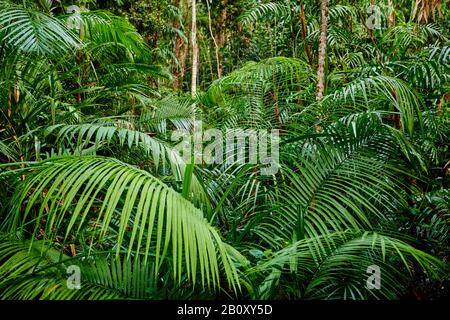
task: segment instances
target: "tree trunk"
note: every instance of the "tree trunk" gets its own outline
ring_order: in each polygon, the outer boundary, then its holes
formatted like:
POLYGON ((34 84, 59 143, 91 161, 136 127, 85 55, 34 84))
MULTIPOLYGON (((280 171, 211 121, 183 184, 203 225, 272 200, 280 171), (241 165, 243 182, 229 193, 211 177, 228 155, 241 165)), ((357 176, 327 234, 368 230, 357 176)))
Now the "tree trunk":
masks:
POLYGON ((388 27, 393 27, 395 26, 396 14, 395 8, 392 2, 392 0, 389 0, 388 3, 388 27))
POLYGON ((437 19, 436 14, 438 14, 440 18, 442 15, 442 0, 416 0, 411 17, 416 18, 418 23, 425 24, 429 22, 429 20, 433 20, 437 19))
POLYGON ((300 11, 299 16, 301 25, 302 37, 304 45, 304 46, 310 65, 313 66, 313 60, 310 48, 308 44, 307 43, 307 26, 305 16, 303 0, 300 0, 300 11))
POLYGON ((222 0, 221 3, 221 12, 219 16, 218 23, 218 25, 219 29, 217 38, 218 58, 218 75, 219 79, 222 77, 223 73, 223 58, 222 49, 224 48, 225 44, 226 23, 228 12, 227 13, 227 8, 228 0, 222 0))
MULTIPOLYGON (((177 32, 174 44, 175 52, 176 62, 173 67, 173 71, 174 79, 173 86, 174 90, 178 90, 182 87, 183 83, 184 76, 186 71, 186 60, 188 48, 188 43, 185 42, 181 36, 177 32)), ((184 21, 185 16, 185 12, 184 1, 176 0, 175 4, 180 10, 182 14, 182 21, 184 21)), ((174 19, 173 24, 174 28, 179 29, 182 27, 182 22, 178 21, 178 19, 174 19)))
POLYGON ((328 0, 321 0, 320 9, 321 9, 320 28, 318 55, 317 86, 317 92, 316 99, 318 102, 322 101, 324 95, 325 89, 325 65, 327 42, 327 34, 328 12, 328 0))
POLYGON ((215 51, 215 55, 217 67, 217 74, 219 80, 222 76, 221 61, 219 55, 219 47, 214 34, 212 26, 211 10, 209 2, 211 0, 206 0, 207 7, 208 11, 208 23, 210 34, 212 38, 214 45, 215 51))
POLYGON ((197 35, 196 12, 196 0, 192 0, 192 20, 191 37, 192 59, 192 68, 191 73, 192 77, 191 82, 191 93, 194 98, 198 90, 197 89, 198 67, 198 58, 199 52, 197 40, 197 35))
POLYGON ((177 62, 174 66, 173 69, 174 80, 173 85, 174 90, 179 90, 181 87, 183 80, 184 71, 183 64, 185 68, 185 57, 183 57, 184 50, 183 49, 185 44, 179 35, 177 35, 175 41, 175 55, 177 62))

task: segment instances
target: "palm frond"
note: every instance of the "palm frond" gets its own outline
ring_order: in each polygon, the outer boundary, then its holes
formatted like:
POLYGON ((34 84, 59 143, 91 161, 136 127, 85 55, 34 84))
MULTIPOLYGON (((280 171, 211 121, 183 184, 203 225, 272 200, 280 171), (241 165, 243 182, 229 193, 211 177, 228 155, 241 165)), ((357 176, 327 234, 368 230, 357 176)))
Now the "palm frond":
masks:
POLYGON ((297 282, 308 284, 300 287, 300 292, 288 292, 295 297, 321 299, 350 299, 355 300, 395 298, 412 275, 414 263, 418 265, 430 278, 435 277, 444 271, 444 266, 439 260, 423 252, 400 240, 382 234, 366 232, 345 231, 304 239, 296 242, 289 246, 277 252, 271 257, 262 262, 255 268, 259 271, 263 271, 267 276, 260 286, 259 296, 264 298, 277 282, 279 287, 283 277, 289 278, 289 274, 295 275, 297 282), (376 265, 380 270, 380 287, 375 290, 370 290, 366 284, 371 273, 367 273, 368 267, 376 265))
POLYGON ((79 235, 87 233, 91 245, 95 242, 116 250, 117 254, 125 248, 128 258, 132 254, 139 255, 142 251, 144 264, 151 260, 155 262, 154 276, 156 277, 161 267, 168 257, 172 258, 174 279, 180 280, 184 271, 195 284, 199 271, 202 285, 216 287, 219 283, 219 269, 223 268, 230 285, 235 289, 239 286, 236 271, 226 246, 215 229, 207 223, 202 213, 180 195, 148 173, 113 159, 86 156, 84 157, 64 157, 47 160, 31 167, 26 180, 19 186, 15 198, 15 208, 5 220, 6 231, 19 230, 30 232, 36 238, 39 232, 44 232, 46 239, 56 239, 61 236, 66 243, 72 237, 80 241, 79 235), (26 198, 26 208, 21 210, 26 198), (45 227, 41 225, 45 221, 45 227))
MULTIPOLYGON (((160 166, 165 173, 169 168, 175 180, 182 182, 187 165, 177 152, 167 143, 144 132, 139 131, 135 129, 133 124, 129 122, 119 120, 111 121, 98 119, 96 123, 90 123, 70 125, 61 124, 49 127, 46 131, 46 135, 56 134, 56 143, 59 145, 66 145, 76 153, 81 153, 87 149, 101 150, 105 146, 114 146, 131 148, 136 147, 142 149, 147 157, 151 159, 151 165, 157 173, 160 166)), ((206 194, 196 175, 193 175, 190 187, 191 194, 195 194, 195 203, 203 208, 208 212, 210 209, 210 204, 206 194)))
POLYGON ((207 95, 208 103, 213 105, 218 117, 223 119, 221 125, 227 127, 233 127, 269 128, 278 127, 286 122, 291 104, 299 100, 297 93, 311 84, 311 75, 310 66, 302 60, 292 58, 276 57, 257 62, 247 63, 244 67, 213 83, 209 89, 207 95))
POLYGON ((368 108, 370 104, 377 102, 377 110, 383 110, 387 112, 396 112, 400 114, 402 125, 402 129, 412 135, 416 119, 421 126, 421 107, 422 101, 415 91, 405 82, 396 78, 381 75, 379 76, 373 76, 355 80, 346 85, 325 97, 323 103, 329 105, 332 109, 332 105, 340 105, 350 103, 363 110, 368 108), (387 108, 380 107, 381 101, 388 102, 387 108), (389 110, 394 108, 394 111, 389 110))
POLYGON ((268 3, 258 3, 252 8, 240 15, 239 20, 243 25, 248 25, 263 21, 271 21, 278 20, 278 22, 289 20, 291 16, 291 7, 285 3, 270 2, 268 3))
POLYGON ((15 156, 13 151, 9 145, 1 141, 0 142, 0 155, 1 155, 13 161, 17 161, 16 156, 15 156))
POLYGON ((143 37, 138 33, 133 25, 123 17, 116 16, 104 11, 88 11, 86 12, 80 12, 80 25, 87 40, 88 50, 92 52, 96 57, 96 59, 100 61, 109 55, 108 50, 123 50, 127 58, 132 62, 138 56, 145 53, 147 49, 143 37))
MULTIPOLYGON (((75 257, 70 257, 52 247, 49 242, 42 241, 35 241, 30 245, 30 241, 25 241, 4 238, 0 246, 0 257, 4 262, 0 267, 0 274, 2 278, 0 282, 0 298, 4 299, 37 300, 99 300, 132 299, 159 299, 179 297, 194 290, 175 290, 178 286, 176 281, 171 277, 171 273, 161 273, 158 279, 154 279, 154 263, 144 264, 140 256, 128 258, 122 252, 118 258, 107 252, 97 253, 91 256, 79 255, 75 257), (21 282, 20 286, 12 285, 17 282, 21 282)), ((184 279, 185 285, 190 286, 184 279)))
POLYGON ((404 204, 403 196, 400 190, 401 181, 402 164, 396 160, 398 149, 396 140, 375 115, 364 115, 338 122, 326 129, 323 134, 319 134, 312 145, 306 138, 300 138, 297 147, 292 146, 282 157, 285 164, 282 168, 284 180, 277 190, 273 211, 255 231, 264 239, 276 247, 282 242, 297 237, 312 237, 331 232, 349 229, 370 229, 374 219, 383 219, 382 210, 392 210, 391 206, 404 204))
POLYGON ((3 0, 0 4, 0 39, 13 49, 29 53, 34 53, 48 55, 63 54, 69 51, 75 51, 79 46, 79 40, 63 23, 51 16, 42 12, 9 4, 3 0))

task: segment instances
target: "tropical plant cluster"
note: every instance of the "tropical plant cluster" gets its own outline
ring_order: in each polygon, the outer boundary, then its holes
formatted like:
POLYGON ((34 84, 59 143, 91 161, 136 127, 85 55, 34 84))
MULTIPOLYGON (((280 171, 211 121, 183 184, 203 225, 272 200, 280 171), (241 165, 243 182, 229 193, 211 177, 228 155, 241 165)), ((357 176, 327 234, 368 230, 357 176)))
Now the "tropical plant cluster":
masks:
POLYGON ((439 0, 196 0, 114 0, 104 1, 0 0, 0 233, 0 299, 309 299, 409 299, 426 300, 448 297, 450 285, 450 43, 448 2, 439 0), (271 175, 261 174, 262 164, 227 161, 212 164, 189 162, 176 152, 172 134, 176 130, 194 131, 199 120, 205 129, 279 130, 280 138, 278 171, 271 175), (368 286, 370 266, 379 267, 380 287, 368 286), (80 277, 76 287, 68 285, 73 277, 67 270, 78 270, 80 277))

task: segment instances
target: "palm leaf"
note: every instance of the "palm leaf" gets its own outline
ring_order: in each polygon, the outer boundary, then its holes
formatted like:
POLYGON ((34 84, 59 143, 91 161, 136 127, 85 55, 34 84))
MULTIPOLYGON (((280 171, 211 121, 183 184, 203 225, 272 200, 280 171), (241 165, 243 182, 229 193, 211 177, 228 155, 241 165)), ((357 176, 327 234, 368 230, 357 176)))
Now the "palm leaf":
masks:
POLYGON ((53 17, 41 12, 9 4, 8 2, 0 1, 0 39, 12 48, 23 52, 43 54, 61 54, 79 47, 79 41, 73 33, 61 22, 53 17))
MULTIPOLYGON (((121 147, 126 147, 130 149, 134 147, 142 148, 147 156, 151 157, 152 163, 156 170, 162 164, 164 170, 166 166, 169 166, 176 181, 182 181, 186 166, 186 164, 177 152, 176 152, 166 143, 146 133, 126 127, 128 125, 132 127, 131 123, 116 121, 107 121, 97 120, 98 123, 91 123, 71 125, 64 125, 62 124, 49 127, 45 133, 49 135, 56 132, 57 142, 59 144, 76 142, 74 146, 74 150, 82 150, 89 147, 91 143, 94 144, 95 150, 99 149, 105 144, 114 144, 121 147)), ((199 205, 204 206, 205 210, 210 210, 210 205, 208 199, 197 177, 193 175, 190 191, 196 195, 195 200, 199 205)))
MULTIPOLYGON (((368 106, 376 101, 379 106, 381 101, 387 101, 401 117, 402 128, 411 135, 414 129, 414 124, 417 118, 421 126, 421 114, 420 109, 422 102, 420 98, 406 82, 396 78, 385 76, 372 76, 367 78, 357 79, 353 81, 325 97, 323 103, 330 106, 351 103, 363 109, 365 104, 367 110, 368 106)), ((381 107, 377 110, 383 110, 381 107)), ((389 109, 385 112, 391 112, 389 109)))
POLYGON ((405 204, 400 186, 402 182, 400 173, 406 172, 402 168, 402 163, 395 160, 398 150, 396 137, 392 136, 390 131, 382 125, 379 119, 373 115, 362 115, 356 118, 352 117, 336 123, 317 136, 314 143, 310 143, 307 138, 300 138, 283 154, 284 162, 282 169, 284 180, 274 195, 274 207, 270 216, 255 231, 268 242, 277 247, 277 242, 290 239, 293 235, 298 236, 298 223, 302 222, 305 236, 312 237, 330 232, 351 229, 370 229, 373 219, 383 219, 382 209, 390 211, 396 205, 405 204))
POLYGON ((203 286, 217 286, 219 282, 219 269, 223 268, 230 285, 236 289, 238 285, 237 274, 227 247, 222 241, 216 230, 206 222, 201 211, 197 209, 188 201, 148 173, 113 159, 85 156, 87 157, 66 157, 51 159, 42 162, 31 168, 26 180, 18 187, 15 199, 15 208, 6 219, 7 230, 28 230, 35 237, 43 231, 48 239, 62 237, 67 242, 78 235, 86 233, 91 243, 95 242, 115 249, 118 255, 122 248, 126 248, 127 256, 143 254, 143 263, 146 264, 151 258, 155 264, 154 277, 169 256, 173 261, 173 273, 175 279, 180 280, 184 271, 195 284, 199 272, 203 286), (21 210, 25 202, 26 208, 21 210), (45 226, 40 225, 45 221, 45 226))
MULTIPOLYGON (((73 300, 77 299, 88 300, 125 299, 158 299, 177 295, 176 291, 168 286, 179 287, 168 275, 161 275, 159 279, 154 279, 154 264, 144 264, 139 256, 130 258, 121 253, 118 258, 114 257, 108 252, 99 253, 88 257, 81 255, 72 258, 53 248, 49 242, 35 241, 30 245, 30 241, 23 241, 4 238, 0 246, 0 257, 4 262, 0 267, 0 298, 5 299, 36 300, 73 300), (79 271, 79 283, 72 283, 70 277, 75 269, 79 271)), ((183 290, 177 290, 180 294, 183 290)))
POLYGON ((396 298, 412 275, 413 264, 418 264, 427 275, 432 278, 442 274, 444 267, 442 262, 426 253, 416 249, 403 241, 382 234, 367 232, 344 231, 300 240, 277 252, 271 257, 262 262, 250 272, 261 272, 267 276, 260 286, 260 294, 264 297, 274 284, 281 281, 283 277, 289 274, 295 275, 297 281, 308 283, 297 295, 303 298, 326 299, 350 299, 354 300, 396 298), (367 279, 371 274, 367 273, 368 266, 376 265, 380 268, 381 285, 379 290, 368 290, 366 286, 367 279))

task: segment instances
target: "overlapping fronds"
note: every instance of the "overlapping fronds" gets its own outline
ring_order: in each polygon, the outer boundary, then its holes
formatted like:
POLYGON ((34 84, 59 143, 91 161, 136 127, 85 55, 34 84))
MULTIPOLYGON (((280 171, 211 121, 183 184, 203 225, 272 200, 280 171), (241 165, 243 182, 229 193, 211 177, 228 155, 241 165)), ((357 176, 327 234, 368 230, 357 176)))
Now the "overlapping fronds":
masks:
POLYGON ((284 239, 312 237, 331 232, 349 229, 371 229, 374 219, 383 219, 382 209, 392 210, 393 206, 404 203, 400 187, 401 182, 402 163, 396 160, 398 149, 396 139, 381 123, 375 115, 363 115, 359 117, 344 119, 327 128, 323 134, 319 134, 313 141, 305 140, 297 142, 298 146, 293 148, 283 156, 285 165, 282 169, 285 180, 278 188, 272 213, 256 232, 266 241, 276 246, 280 244, 284 239))
POLYGON ((273 21, 278 20, 278 22, 289 20, 291 16, 291 6, 287 3, 267 2, 269 3, 258 3, 252 8, 243 13, 239 18, 240 22, 244 25, 252 24, 256 22, 263 21, 273 21))
POLYGON ((180 98, 172 96, 168 96, 155 101, 152 101, 143 109, 139 120, 144 124, 159 131, 164 134, 167 130, 170 122, 176 129, 190 131, 192 128, 193 116, 194 114, 192 106, 193 102, 191 98, 180 98))
MULTIPOLYGON (((49 127, 46 131, 46 135, 56 134, 57 144, 70 146, 76 154, 82 152, 82 150, 92 148, 98 150, 106 145, 120 147, 126 147, 129 149, 136 147, 142 149, 149 158, 149 161, 156 171, 161 165, 164 171, 169 168, 176 181, 182 181, 184 176, 187 165, 177 152, 166 142, 154 137, 147 133, 136 130, 131 123, 124 121, 100 121, 97 123, 91 123, 68 125, 62 124, 49 127)), ((196 195, 195 200, 199 205, 208 210, 210 205, 206 194, 197 177, 193 175, 189 190, 196 195)))
POLYGON ((75 34, 68 29, 66 25, 57 19, 45 13, 11 4, 5 1, 0 1, 0 40, 3 41, 14 50, 30 53, 42 54, 47 55, 63 54, 69 51, 73 51, 80 46, 75 34))
MULTIPOLYGON (((162 288, 161 279, 154 279, 154 263, 144 264, 140 256, 128 258, 123 253, 117 258, 112 256, 107 252, 99 253, 89 257, 84 256, 76 257, 70 257, 52 247, 48 242, 36 241, 30 245, 29 241, 5 239, 0 244, 0 257, 4 262, 0 267, 0 299, 9 299, 32 300, 38 299, 45 300, 99 300, 132 299, 159 299, 162 293, 157 290, 167 291, 177 297, 175 288, 162 288), (21 286, 12 285, 20 280, 21 286)), ((161 276, 162 280, 167 281, 170 273, 161 276)))
POLYGON ((405 82, 399 79, 387 76, 378 75, 380 76, 372 76, 364 78, 359 78, 351 82, 325 97, 323 103, 329 104, 331 108, 335 105, 344 105, 349 103, 362 110, 371 110, 371 106, 375 104, 375 110, 383 110, 387 112, 396 113, 400 114, 402 126, 402 129, 411 134, 414 129, 415 121, 421 122, 421 107, 422 101, 415 91, 405 82))
POLYGON ((226 127, 239 126, 257 128, 267 128, 279 126, 285 122, 288 116, 288 110, 291 104, 300 98, 295 94, 311 84, 311 72, 308 64, 298 59, 277 57, 258 62, 247 63, 244 67, 213 83, 208 91, 209 103, 213 104, 218 116, 223 117, 222 124, 226 127))
POLYGON ((430 278, 439 275, 444 270, 442 263, 437 259, 415 248, 403 241, 381 234, 369 232, 344 231, 300 240, 277 252, 271 257, 260 263, 255 269, 266 274, 266 279, 261 283, 257 296, 263 298, 271 295, 280 279, 290 274, 295 275, 296 281, 302 284, 298 292, 288 292, 292 298, 339 299, 361 300, 366 299, 391 299, 396 297, 413 273, 413 265, 417 263, 430 278), (378 274, 380 281, 378 288, 369 290, 367 285, 369 278, 373 273, 367 271, 372 265, 380 269, 378 274))
POLYGON ((219 269, 226 273, 229 285, 236 289, 238 284, 236 270, 226 245, 222 241, 218 233, 205 219, 202 212, 196 208, 179 194, 148 173, 114 159, 95 157, 61 157, 44 161, 33 166, 27 172, 27 178, 17 191, 14 200, 14 208, 4 222, 4 228, 10 232, 18 230, 32 234, 33 239, 43 232, 46 238, 55 240, 62 237, 66 243, 74 236, 78 245, 82 245, 80 235, 88 237, 91 246, 94 242, 115 250, 117 255, 125 249, 128 258, 132 255, 143 255, 143 264, 151 261, 155 263, 154 276, 156 277, 161 267, 168 258, 172 260, 174 278, 179 280, 184 273, 195 283, 199 272, 202 286, 219 285, 219 269))
POLYGON ((74 23, 83 30, 83 35, 86 39, 88 50, 92 52, 99 61, 106 58, 111 59, 111 50, 123 51, 131 62, 139 55, 145 53, 146 48, 145 41, 132 24, 124 18, 102 11, 88 11, 79 13, 79 21, 74 23))

